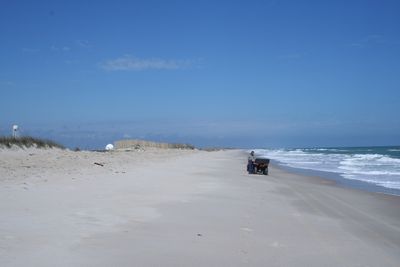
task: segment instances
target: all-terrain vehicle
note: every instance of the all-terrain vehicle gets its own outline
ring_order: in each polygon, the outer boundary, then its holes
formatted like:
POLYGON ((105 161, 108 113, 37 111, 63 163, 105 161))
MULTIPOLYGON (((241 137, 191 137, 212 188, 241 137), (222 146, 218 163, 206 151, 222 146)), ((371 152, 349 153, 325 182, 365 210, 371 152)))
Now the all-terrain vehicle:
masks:
POLYGON ((257 174, 261 174, 268 175, 268 167, 270 160, 271 159, 263 158, 256 158, 254 163, 253 164, 254 169, 250 166, 249 166, 251 163, 248 164, 247 169, 249 173, 257 174))

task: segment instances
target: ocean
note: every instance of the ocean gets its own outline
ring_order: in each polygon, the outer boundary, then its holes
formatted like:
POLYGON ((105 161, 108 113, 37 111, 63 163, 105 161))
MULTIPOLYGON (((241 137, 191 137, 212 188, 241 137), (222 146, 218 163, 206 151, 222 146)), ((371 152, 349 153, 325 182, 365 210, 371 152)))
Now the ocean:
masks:
MULTIPOLYGON (((344 147, 322 148, 284 149, 255 149, 256 155, 268 158, 282 166, 298 169, 322 172, 329 174, 334 174, 342 179, 342 182, 349 184, 359 184, 371 185, 374 190, 393 194, 400 195, 400 146, 391 146, 389 147, 344 147)), ((327 176, 332 177, 332 175, 327 176)))

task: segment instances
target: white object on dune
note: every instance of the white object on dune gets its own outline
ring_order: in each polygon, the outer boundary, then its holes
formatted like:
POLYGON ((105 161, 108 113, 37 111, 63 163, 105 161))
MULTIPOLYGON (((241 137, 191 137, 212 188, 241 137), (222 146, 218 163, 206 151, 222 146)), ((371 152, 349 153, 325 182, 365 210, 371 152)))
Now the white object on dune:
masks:
POLYGON ((105 150, 113 150, 114 148, 115 147, 111 144, 107 144, 105 148, 105 150))
POLYGON ((16 138, 18 136, 17 132, 19 128, 18 125, 13 125, 12 129, 13 131, 12 130, 13 136, 13 138, 16 138))

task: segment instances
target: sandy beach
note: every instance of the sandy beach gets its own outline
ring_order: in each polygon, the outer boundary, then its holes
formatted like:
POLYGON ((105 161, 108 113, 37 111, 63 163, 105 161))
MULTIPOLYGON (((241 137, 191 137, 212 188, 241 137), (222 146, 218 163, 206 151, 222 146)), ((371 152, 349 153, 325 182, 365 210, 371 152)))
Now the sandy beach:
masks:
POLYGON ((238 150, 210 152, 193 150, 155 149, 105 152, 77 152, 55 149, 0 149, 0 266, 400 266, 400 197, 360 191, 335 185, 332 181, 289 173, 274 166, 270 166, 270 175, 250 175, 245 172, 246 152, 238 150))

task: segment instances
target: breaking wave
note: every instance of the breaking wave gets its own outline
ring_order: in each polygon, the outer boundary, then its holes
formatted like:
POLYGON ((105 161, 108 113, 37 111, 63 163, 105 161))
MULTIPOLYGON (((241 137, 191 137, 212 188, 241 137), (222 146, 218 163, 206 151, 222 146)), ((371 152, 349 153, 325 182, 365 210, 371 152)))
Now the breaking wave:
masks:
POLYGON ((393 189, 400 189, 400 148, 396 147, 368 147, 364 148, 319 148, 297 149, 260 149, 256 150, 257 154, 270 158, 277 161, 282 165, 297 168, 321 171, 337 173, 346 179, 357 180, 393 189))

